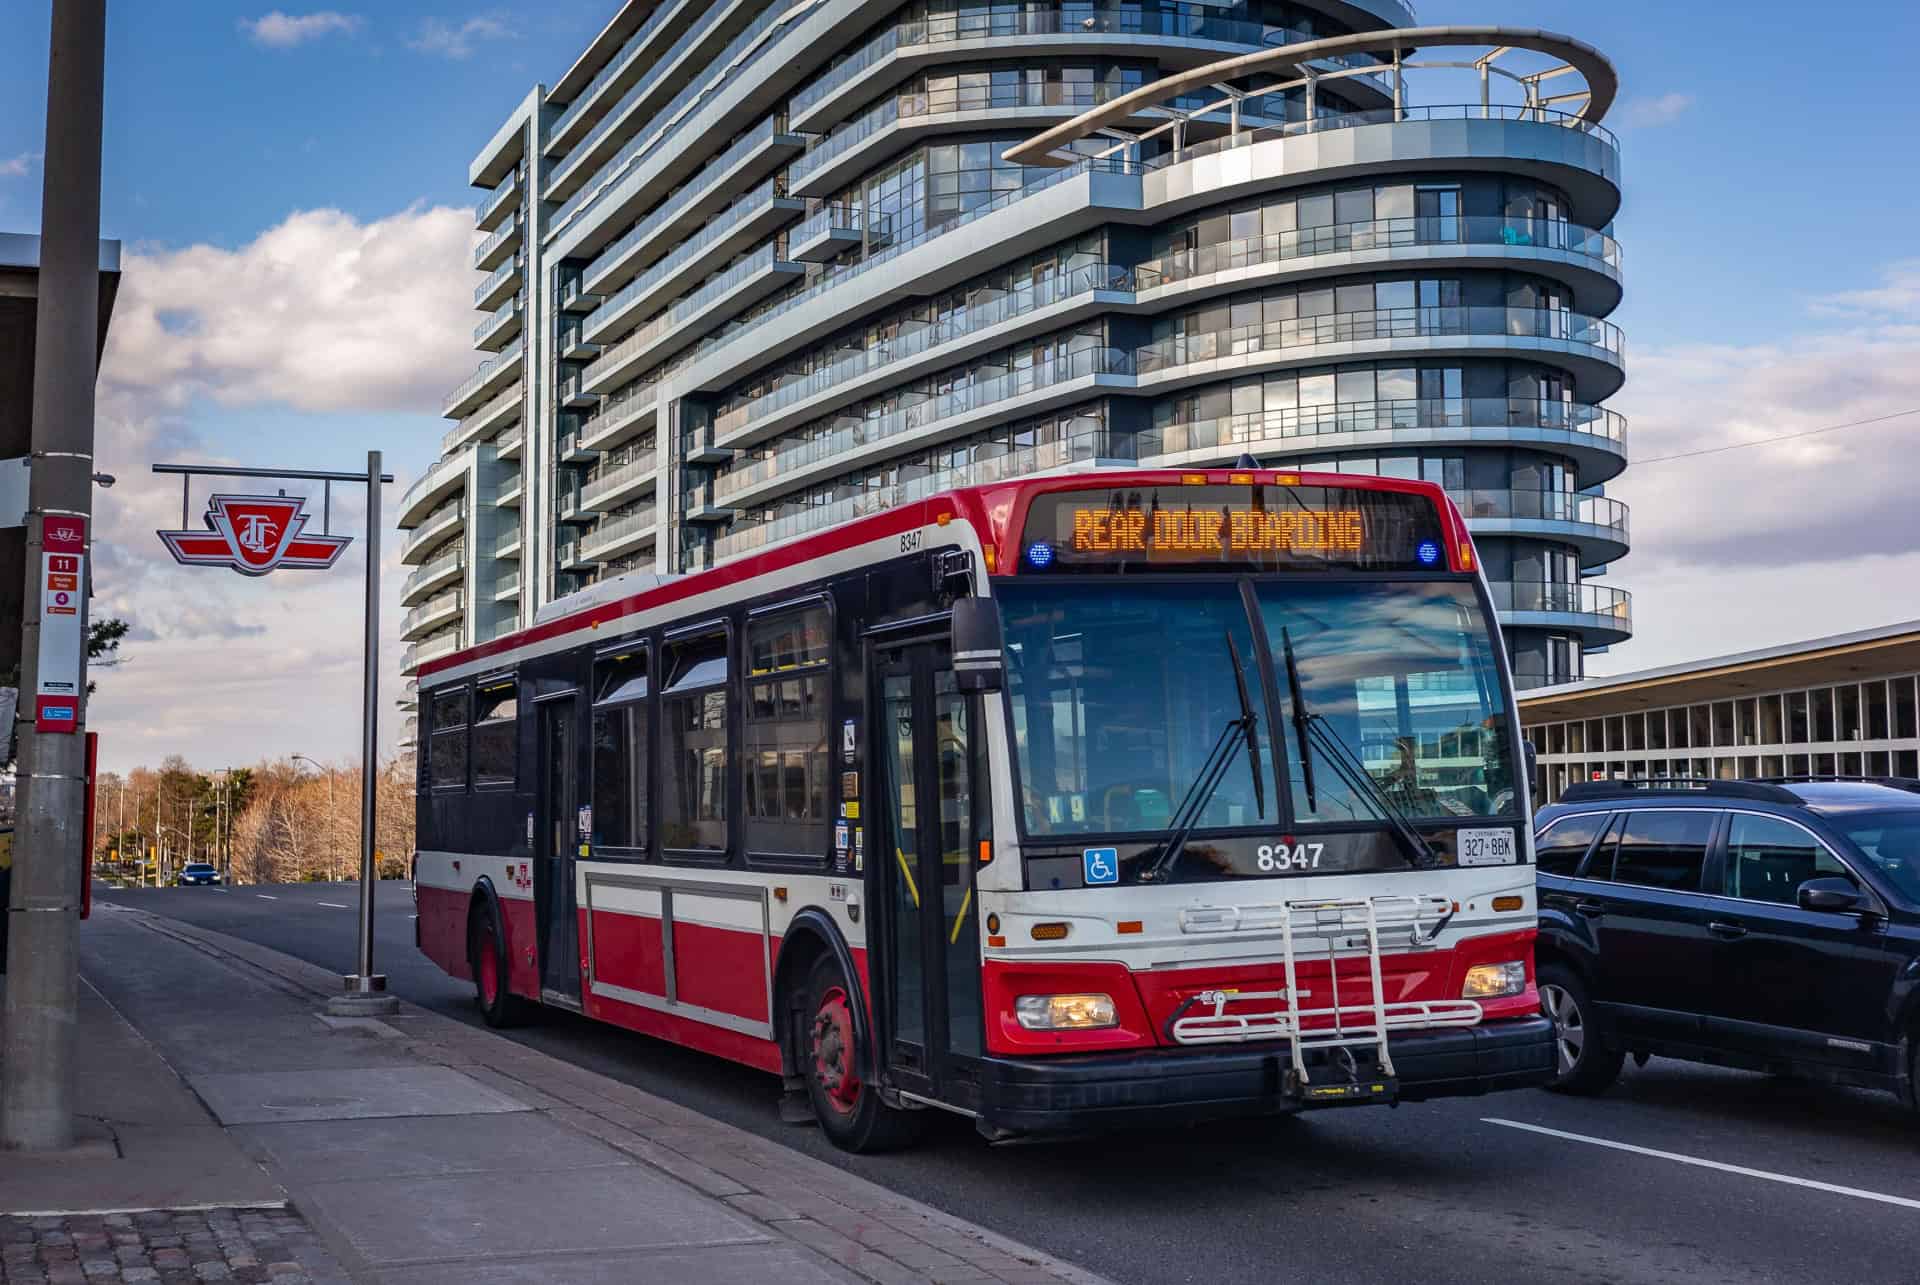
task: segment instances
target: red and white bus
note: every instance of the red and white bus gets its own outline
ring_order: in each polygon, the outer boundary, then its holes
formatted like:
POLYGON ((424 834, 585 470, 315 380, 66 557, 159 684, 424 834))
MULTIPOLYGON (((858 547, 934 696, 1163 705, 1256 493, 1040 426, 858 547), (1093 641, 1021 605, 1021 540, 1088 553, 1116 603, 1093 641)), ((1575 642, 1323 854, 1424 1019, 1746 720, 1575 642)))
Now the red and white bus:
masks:
POLYGON ((971 1115, 988 1137, 1485 1092, 1547 1081, 1555 1049, 1534 988, 1535 899, 1523 750, 1504 653, 1470 538, 1444 492, 1425 482, 1260 470, 1080 474, 957 490, 899 506, 717 569, 678 577, 624 577, 554 604, 534 626, 423 666, 416 876, 419 946, 449 973, 471 979, 490 1022, 551 1004, 781 1075, 789 1119, 812 1113, 839 1146, 860 1150, 900 1143, 929 1106, 971 1115))

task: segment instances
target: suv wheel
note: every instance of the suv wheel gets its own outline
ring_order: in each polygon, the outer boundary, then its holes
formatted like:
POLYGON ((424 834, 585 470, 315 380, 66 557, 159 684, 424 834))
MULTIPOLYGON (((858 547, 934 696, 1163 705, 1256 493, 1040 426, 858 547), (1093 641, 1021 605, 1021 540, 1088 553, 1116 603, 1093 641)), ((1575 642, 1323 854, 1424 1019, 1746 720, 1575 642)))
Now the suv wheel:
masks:
POLYGON ((1553 1024, 1557 1059, 1556 1074, 1548 1087, 1561 1092, 1595 1095, 1616 1081, 1624 1061, 1624 1051, 1609 1045, 1593 1019, 1592 1003, 1585 982, 1570 969, 1560 965, 1550 965, 1540 970, 1538 984, 1543 1012, 1553 1024))

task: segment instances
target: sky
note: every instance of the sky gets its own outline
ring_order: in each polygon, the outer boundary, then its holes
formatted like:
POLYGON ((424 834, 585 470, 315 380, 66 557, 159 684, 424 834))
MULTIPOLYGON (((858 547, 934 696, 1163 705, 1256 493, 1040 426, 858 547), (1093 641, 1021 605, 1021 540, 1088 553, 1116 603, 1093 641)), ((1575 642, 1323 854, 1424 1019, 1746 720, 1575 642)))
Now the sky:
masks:
MULTIPOLYGON (((89 717, 115 770, 177 752, 206 767, 296 753, 343 763, 358 754, 362 542, 329 573, 248 578, 172 567, 152 531, 179 524, 180 486, 149 473, 154 461, 219 460, 254 466, 358 470, 375 448, 395 475, 387 510, 438 453, 441 399, 474 367, 471 158, 536 82, 552 84, 617 7, 617 0, 533 0, 491 8, 394 0, 324 9, 198 0, 110 5, 102 234, 123 241, 125 272, 99 382, 98 462, 119 484, 97 497, 96 610, 132 621, 124 664, 102 671, 89 717)), ((1920 617, 1920 505, 1912 500, 1920 417, 1681 459, 1664 458, 1920 408, 1920 255, 1905 235, 1920 219, 1906 53, 1920 38, 1920 8, 1905 0, 1861 0, 1830 25, 1781 0, 1675 6, 1670 0, 1419 0, 1423 23, 1496 23, 1566 32, 1600 48, 1621 71, 1622 96, 1607 120, 1621 138, 1625 201, 1614 229, 1624 250, 1628 385, 1609 403, 1629 418, 1630 470, 1606 490, 1631 504, 1633 549, 1608 580, 1635 593, 1635 639, 1589 661, 1590 673, 1620 672, 1920 617)), ((0 22, 0 231, 37 232, 45 113, 47 0, 17 0, 0 22)), ((383 746, 397 737, 399 538, 384 541, 383 746)), ((343 491, 335 500, 336 530, 359 532, 361 501, 343 491)))

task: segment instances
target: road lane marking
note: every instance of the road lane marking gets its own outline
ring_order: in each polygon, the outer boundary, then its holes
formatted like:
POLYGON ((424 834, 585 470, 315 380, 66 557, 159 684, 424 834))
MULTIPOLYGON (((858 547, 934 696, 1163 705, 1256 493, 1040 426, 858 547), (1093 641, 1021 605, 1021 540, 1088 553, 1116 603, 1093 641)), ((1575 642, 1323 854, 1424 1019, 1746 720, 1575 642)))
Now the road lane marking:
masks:
POLYGON ((341 909, 346 909, 351 908, 346 905, 337 903, 317 902, 318 906, 341 909))
POLYGON ((1678 1163, 1843 1195, 1913 1209, 1920 1209, 1920 1199, 1908 1198, 1736 1165, 1499 1118, 1481 1118, 1485 1123, 1625 1152, 1673 1161, 1678 1163))
POLYGON ((258 898, 262 899, 275 900, 279 898, 266 894, 255 894, 258 898))

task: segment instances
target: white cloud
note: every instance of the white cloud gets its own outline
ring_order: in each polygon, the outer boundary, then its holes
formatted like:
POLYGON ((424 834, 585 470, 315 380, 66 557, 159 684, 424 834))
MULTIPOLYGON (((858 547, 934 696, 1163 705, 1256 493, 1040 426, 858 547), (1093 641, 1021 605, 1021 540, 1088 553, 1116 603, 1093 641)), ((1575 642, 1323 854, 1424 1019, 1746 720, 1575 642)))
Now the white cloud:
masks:
POLYGON ((415 50, 456 60, 468 59, 479 41, 511 38, 514 34, 500 17, 476 16, 457 23, 447 19, 427 18, 421 23, 418 34, 406 43, 415 50))
MULTIPOLYGON (((366 224, 332 210, 298 213, 239 248, 136 249, 128 252, 99 385, 97 460, 120 481, 96 498, 96 615, 117 615, 133 624, 122 666, 101 670, 90 716, 110 766, 122 768, 177 752, 206 767, 298 752, 329 760, 353 758, 358 748, 364 543, 359 537, 329 572, 285 572, 257 580, 222 571, 174 566, 153 533, 180 525, 180 485, 149 473, 153 461, 220 458, 194 418, 203 398, 227 406, 308 412, 316 432, 329 432, 329 412, 390 415, 376 431, 389 443, 414 433, 412 454, 428 455, 445 426, 437 417, 443 396, 471 369, 471 217, 465 210, 414 209, 366 224)), ((382 745, 392 747, 398 731, 400 540, 390 528, 383 543, 382 745)), ((362 535, 364 503, 351 487, 333 494, 334 531, 362 535)), ((246 464, 270 462, 278 453, 271 442, 248 448, 246 464)), ((350 461, 368 429, 356 422, 343 446, 350 461)), ((208 487, 196 482, 190 520, 198 524, 208 487)), ((291 494, 310 494, 317 523, 318 487, 288 483, 291 494)), ((387 491, 389 521, 409 477, 387 491)))
POLYGON ((1920 617, 1920 507, 1912 502, 1913 459, 1920 450, 1920 415, 1685 459, 1637 464, 1632 461, 1743 443, 1920 408, 1920 288, 1913 263, 1891 264, 1881 286, 1815 302, 1812 313, 1851 316, 1856 324, 1784 335, 1776 344, 1691 345, 1634 353, 1628 384, 1612 402, 1630 419, 1628 471, 1606 489, 1632 506, 1633 550, 1609 580, 1635 593, 1636 637, 1593 665, 1593 672, 1620 672, 1920 617))
POLYGON ((1656 127, 1671 123, 1690 109, 1695 101, 1692 95, 1676 91, 1649 98, 1642 97, 1629 99, 1621 106, 1619 121, 1630 127, 1656 127))
POLYGON ((291 15, 275 10, 255 19, 240 19, 239 26, 259 45, 271 48, 288 48, 332 34, 353 35, 362 27, 364 21, 361 17, 328 10, 302 15, 291 15))
POLYGON ((24 152, 10 158, 0 159, 0 178, 25 177, 39 158, 39 153, 24 152))

